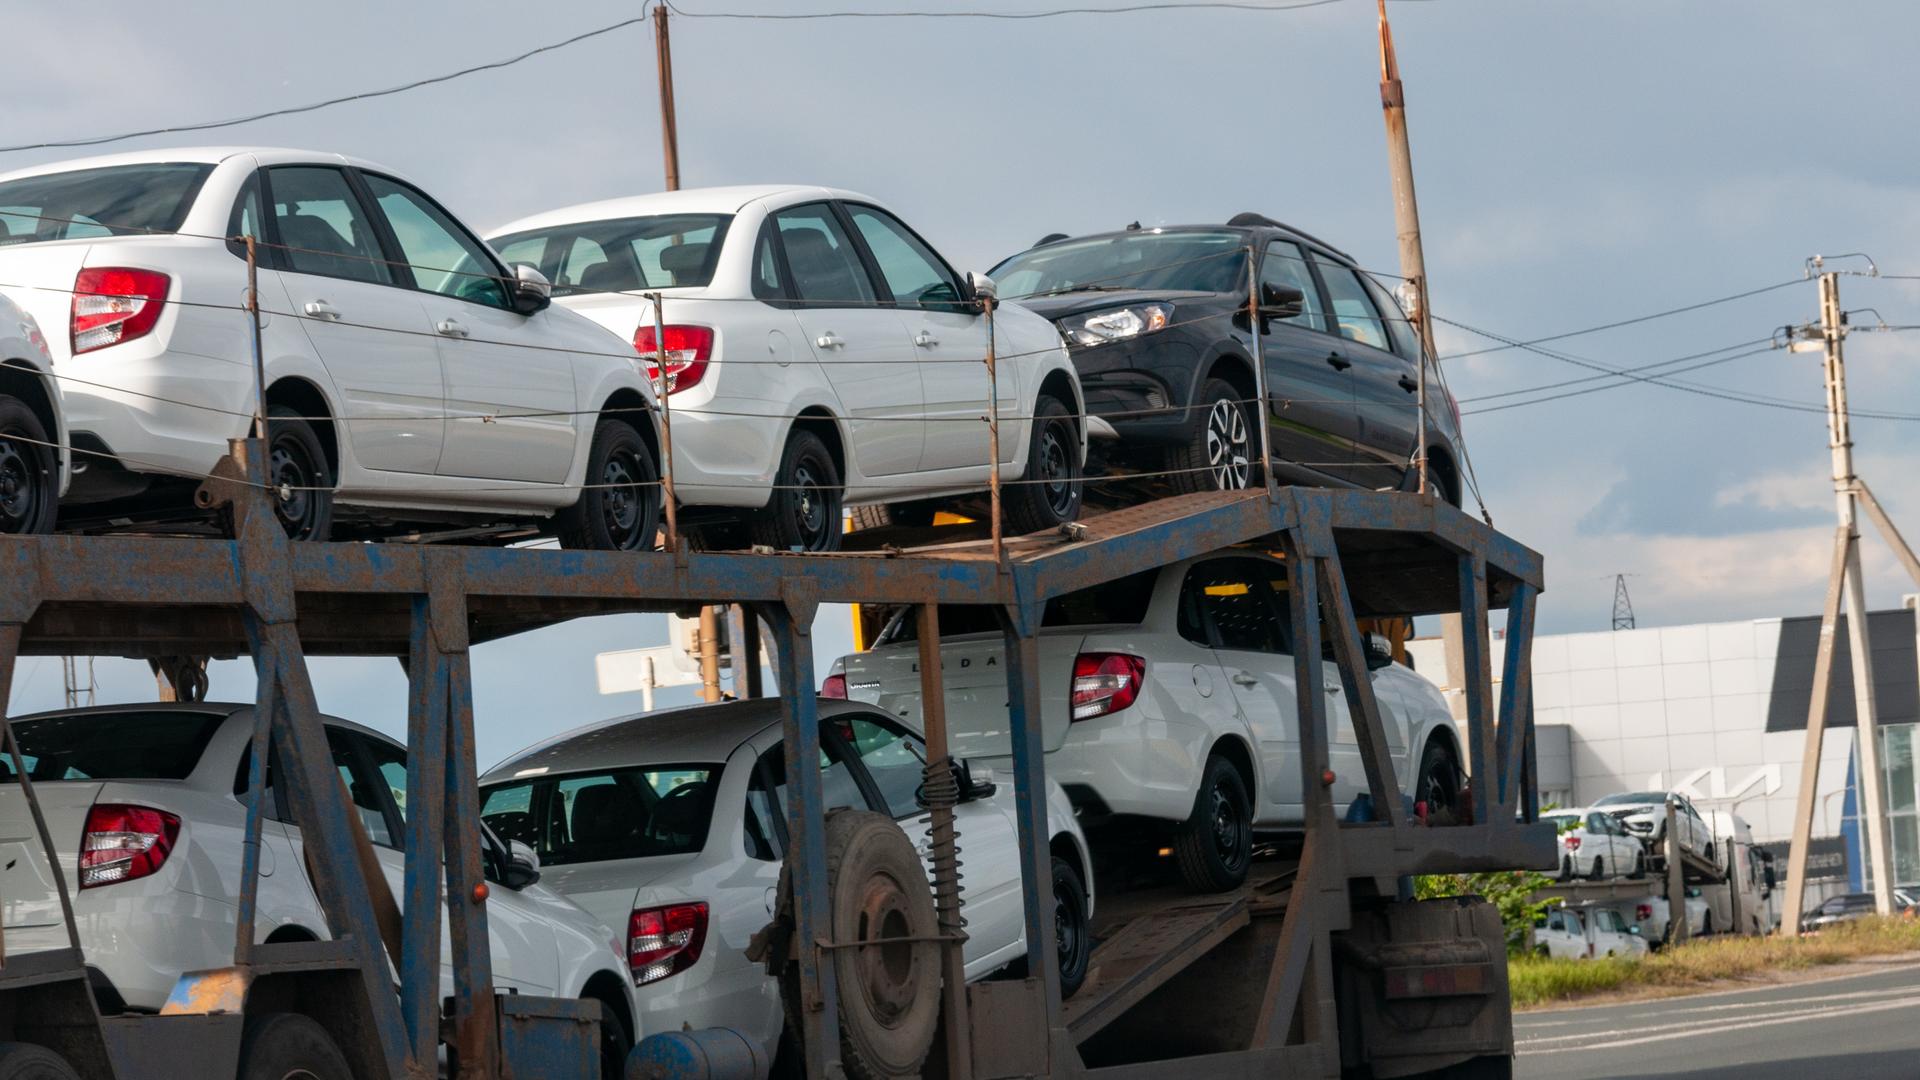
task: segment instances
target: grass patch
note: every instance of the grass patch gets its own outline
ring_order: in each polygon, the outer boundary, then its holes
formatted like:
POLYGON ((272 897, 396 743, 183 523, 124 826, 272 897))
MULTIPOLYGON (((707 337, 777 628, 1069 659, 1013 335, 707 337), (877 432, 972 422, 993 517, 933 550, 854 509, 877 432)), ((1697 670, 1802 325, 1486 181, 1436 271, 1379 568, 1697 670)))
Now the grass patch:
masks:
POLYGON ((1693 987, 1766 973, 1800 970, 1871 956, 1920 952, 1920 919, 1898 917, 1859 919, 1807 937, 1713 937, 1637 959, 1568 960, 1515 955, 1508 963, 1514 1006, 1523 1008, 1570 1001, 1612 991, 1647 988, 1677 992, 1693 987))

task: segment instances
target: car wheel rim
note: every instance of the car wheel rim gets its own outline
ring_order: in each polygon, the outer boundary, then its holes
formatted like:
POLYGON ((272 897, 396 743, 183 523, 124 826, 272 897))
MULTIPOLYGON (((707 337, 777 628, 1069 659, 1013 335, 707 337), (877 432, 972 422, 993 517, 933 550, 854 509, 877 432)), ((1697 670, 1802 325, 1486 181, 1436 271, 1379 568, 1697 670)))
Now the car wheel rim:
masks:
POLYGON ((1244 860, 1243 829, 1237 805, 1229 793, 1217 785, 1212 792, 1210 814, 1212 835, 1217 854, 1223 866, 1231 872, 1237 872, 1244 860))
POLYGON ((316 469, 304 446, 290 436, 283 436, 273 442, 269 463, 269 478, 277 494, 276 512, 287 534, 296 539, 304 539, 313 533, 312 519, 317 510, 316 469))
POLYGON ((1425 798, 1430 810, 1453 807, 1456 797, 1453 772, 1450 760, 1443 755, 1436 755, 1431 761, 1424 777, 1425 798))
POLYGON ((1061 425, 1057 422, 1048 426, 1041 437, 1036 475, 1043 483, 1043 490, 1049 511, 1058 520, 1064 521, 1071 518, 1079 496, 1071 457, 1062 438, 1061 425))
POLYGON ((1247 488, 1250 470, 1249 436, 1243 411, 1231 400, 1216 401, 1208 415, 1205 432, 1208 467, 1217 490, 1238 490, 1247 488))
POLYGON ((641 486, 651 480, 632 452, 624 451, 610 456, 603 471, 601 502, 603 520, 609 537, 615 549, 628 550, 640 545, 647 538, 639 537, 645 494, 641 486))
POLYGON ((802 461, 794 470, 792 478, 792 514, 794 528, 803 548, 810 551, 824 548, 829 530, 829 500, 825 488, 819 481, 810 463, 802 461))
POLYGON ((23 533, 32 527, 39 508, 38 473, 29 451, 19 443, 13 433, 0 437, 0 533, 23 533))
POLYGON ((1063 887, 1066 883, 1064 875, 1056 875, 1054 881, 1056 942, 1059 968, 1064 978, 1077 967, 1082 931, 1079 907, 1066 895, 1063 887))

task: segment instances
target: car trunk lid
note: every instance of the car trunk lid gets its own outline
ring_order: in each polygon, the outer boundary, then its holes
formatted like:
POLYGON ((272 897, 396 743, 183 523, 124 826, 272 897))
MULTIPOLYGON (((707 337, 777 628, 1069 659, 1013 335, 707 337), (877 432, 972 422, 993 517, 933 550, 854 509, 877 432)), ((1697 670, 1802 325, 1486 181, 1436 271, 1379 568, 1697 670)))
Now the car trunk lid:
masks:
POLYGON ((57 364, 71 356, 70 326, 72 307, 72 292, 78 273, 89 261, 89 253, 96 242, 89 240, 65 240, 19 245, 0 246, 0 292, 33 316, 46 340, 48 350, 57 364))
MULTIPOLYGON (((8 777, 0 783, 0 920, 6 931, 58 925, 62 920, 58 889, 38 835, 23 791, 8 769, 8 777)), ((97 782, 39 782, 33 786, 55 848, 55 859, 71 895, 77 892, 77 868, 81 839, 88 813, 104 785, 97 782)))
MULTIPOLYGON (((964 758, 1004 757, 1012 752, 1004 636, 996 632, 943 637, 941 650, 944 696, 951 754, 964 758)), ((900 644, 848 656, 844 660, 848 698, 880 706, 918 730, 924 730, 918 644, 900 644)), ((1085 638, 1084 628, 1074 627, 1038 634, 1039 684, 1045 750, 1056 750, 1066 739, 1073 660, 1085 638)))

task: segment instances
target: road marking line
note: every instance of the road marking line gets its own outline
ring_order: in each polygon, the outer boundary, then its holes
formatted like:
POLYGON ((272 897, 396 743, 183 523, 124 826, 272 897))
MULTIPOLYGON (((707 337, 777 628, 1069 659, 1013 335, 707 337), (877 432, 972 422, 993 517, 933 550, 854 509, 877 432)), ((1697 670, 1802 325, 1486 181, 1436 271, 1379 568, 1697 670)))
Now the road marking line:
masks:
MULTIPOLYGON (((1633 1030, 1648 1030, 1642 1026, 1629 1023, 1638 1016, 1673 1017, 1680 1015, 1753 1009, 1777 1005, 1797 1007, 1820 1003, 1878 997, 1890 997, 1913 993, 1913 987, 1891 987, 1887 988, 1777 1000, 1678 1007, 1674 1008, 1645 1008, 1618 1018, 1633 1030)), ((1582 1020, 1561 1020, 1544 1024, 1516 1025, 1516 1032, 1526 1028, 1562 1027, 1580 1024, 1582 1020)), ((1563 1038, 1569 1036, 1541 1036, 1541 1038, 1563 1038)), ((1658 1002, 1647 1004, 1657 1006, 1658 1002)))
MULTIPOLYGON (((1858 1005, 1840 1005, 1795 1013, 1769 1015, 1755 1020, 1733 1023, 1714 1022, 1677 1025, 1672 1027, 1688 1029, 1680 1032, 1641 1028, 1593 1033, 1583 1037, 1588 1040, 1604 1040, 1607 1048, 1618 1048, 1671 1040, 1689 1035, 1710 1035, 1823 1018, 1839 1014, 1858 1015, 1901 1009, 1920 1008, 1920 995, 1906 1000, 1858 1005), (1636 1038, 1612 1038, 1624 1034, 1636 1034, 1636 1038)), ((1586 1042, 1575 1045, 1533 1048, 1517 1048, 1517 1054, 1548 1055, 1596 1048, 1586 1042)), ((1571 1039, 1577 1036, 1562 1036, 1555 1039, 1571 1039)))

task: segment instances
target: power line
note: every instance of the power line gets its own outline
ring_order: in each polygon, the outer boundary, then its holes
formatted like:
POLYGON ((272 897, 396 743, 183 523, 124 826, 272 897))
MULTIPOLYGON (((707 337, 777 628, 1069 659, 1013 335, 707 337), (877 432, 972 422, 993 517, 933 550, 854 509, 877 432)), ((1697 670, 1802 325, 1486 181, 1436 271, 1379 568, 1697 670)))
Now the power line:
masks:
MULTIPOLYGON (((1629 373, 1638 373, 1711 357, 1718 357, 1704 363, 1660 373, 1662 378, 1770 351, 1771 338, 1761 338, 1705 351, 1620 369, 1621 375, 1598 374, 1460 399, 1458 403, 1465 404, 1534 393, 1609 379, 1622 378, 1629 373), (1752 350, 1733 356, 1720 356, 1736 350, 1752 350)), ((1610 389, 1627 383, 1619 382, 1586 391, 1610 389)))
POLYGON ((687 11, 671 0, 663 0, 674 14, 689 18, 744 20, 795 21, 833 19, 893 19, 916 18, 1004 20, 1022 21, 1081 15, 1116 15, 1175 10, 1223 10, 1257 12, 1279 12, 1330 5, 1344 0, 1295 0, 1285 3, 1261 3, 1248 0, 1196 0, 1192 3, 1170 0, 1113 7, 1077 7, 1028 12, 899 10, 889 11, 743 12, 687 11))
POLYGON ((1508 342, 1497 346, 1451 354, 1440 359, 1451 360, 1547 343, 1642 323, 1735 301, 1805 283, 1804 277, 1658 312, 1524 341, 1510 341, 1497 337, 1493 339, 1508 342))

